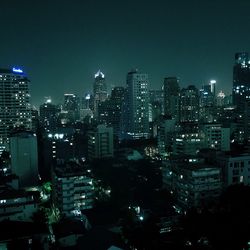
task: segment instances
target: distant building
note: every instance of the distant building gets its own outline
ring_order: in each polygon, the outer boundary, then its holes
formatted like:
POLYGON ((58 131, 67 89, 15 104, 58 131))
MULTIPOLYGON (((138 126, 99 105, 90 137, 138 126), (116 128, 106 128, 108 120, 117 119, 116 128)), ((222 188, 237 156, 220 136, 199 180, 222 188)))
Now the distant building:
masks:
POLYGON ((225 101, 226 95, 221 91, 220 91, 217 96, 216 99, 216 105, 220 107, 226 106, 226 99, 225 101))
POLYGON ((183 88, 180 93, 180 113, 179 118, 180 122, 198 122, 199 118, 199 93, 197 88, 193 85, 189 85, 187 88, 183 88))
POLYGON ((52 172, 52 176, 53 194, 52 193, 53 200, 61 212, 67 216, 74 216, 74 212, 93 208, 94 196, 94 189, 93 180, 90 176, 87 170, 82 166, 75 162, 69 162, 59 161, 54 167, 52 172))
POLYGON ((217 158, 217 162, 218 166, 220 166, 222 170, 224 186, 226 187, 230 185, 236 184, 240 184, 241 183, 246 185, 250 185, 250 154, 240 154, 226 153, 219 156, 217 158))
POLYGON ((11 165, 12 173, 19 177, 20 187, 26 187, 36 185, 38 184, 39 177, 38 168, 38 160, 37 141, 36 133, 20 131, 12 134, 10 138, 10 145, 11 165))
POLYGON ((159 153, 163 157, 168 155, 171 150, 176 130, 175 126, 176 124, 176 120, 172 118, 161 117, 163 118, 159 121, 157 135, 157 145, 159 153))
POLYGON ((233 70, 233 88, 232 92, 233 104, 237 107, 237 111, 241 114, 244 113, 245 104, 246 100, 250 99, 250 61, 249 54, 246 52, 242 52, 240 53, 236 53, 235 56, 235 62, 233 70))
POLYGON ((59 107, 53 104, 52 105, 51 99, 47 99, 44 104, 40 105, 39 109, 40 113, 40 122, 46 131, 53 131, 56 129, 57 123, 58 114, 60 111, 59 107))
POLYGON ((222 189, 221 172, 220 168, 205 164, 201 159, 194 157, 189 157, 187 156, 183 158, 178 157, 168 160, 163 167, 163 183, 173 194, 178 205, 185 210, 192 207, 197 207, 202 206, 210 202, 214 202, 220 196, 222 189))
POLYGON ((100 103, 106 100, 108 96, 107 89, 106 81, 105 79, 105 75, 99 70, 95 75, 94 85, 93 86, 94 104, 94 115, 96 116, 98 113, 98 107, 99 103, 100 103))
POLYGON ((177 118, 179 114, 179 97, 180 93, 179 80, 177 77, 168 77, 164 79, 164 83, 163 87, 164 93, 164 114, 168 116, 172 116, 173 118, 177 118))
POLYGON ((190 155, 196 155, 201 149, 205 147, 205 138, 203 133, 199 132, 193 133, 195 132, 180 132, 176 134, 173 144, 173 154, 177 155, 181 155, 185 154, 190 155))
POLYGON ((79 97, 78 97, 74 94, 64 94, 64 101, 63 110, 65 114, 65 117, 67 121, 67 123, 73 123, 80 119, 80 102, 79 97))
POLYGON ((139 73, 138 70, 133 70, 127 74, 127 84, 125 97, 125 101, 123 106, 122 123, 123 126, 122 131, 122 139, 132 139, 149 138, 149 103, 148 80, 148 74, 139 73))
POLYGON ((104 125, 98 125, 96 129, 92 131, 89 131, 88 136, 88 156, 89 160, 107 158, 109 158, 114 156, 113 135, 113 128, 111 127, 107 127, 104 125))
POLYGON ((30 82, 27 77, 21 69, 17 68, 13 68, 11 69, 0 69, 0 154, 4 148, 8 147, 9 137, 10 133, 13 128, 21 127, 30 131, 32 127, 31 113, 30 98, 30 82))
POLYGON ((162 90, 150 90, 149 93, 149 105, 150 103, 149 110, 149 122, 154 121, 159 118, 159 116, 164 114, 164 91, 162 90))
POLYGON ((111 97, 105 101, 99 103, 98 110, 98 120, 100 124, 104 124, 113 128, 114 132, 114 135, 119 136, 121 129, 121 110, 123 102, 124 102, 125 90, 123 87, 117 87, 113 88, 111 93, 111 97))
POLYGON ((246 101, 245 105, 244 120, 244 137, 249 143, 250 141, 250 99, 247 101, 246 101))
POLYGON ((32 194, 24 191, 6 188, 4 189, 0 189, 1 194, 0 201, 0 221, 6 220, 17 221, 32 221, 32 217, 34 213, 38 210, 38 204, 35 200, 32 194))
POLYGON ((212 148, 223 151, 230 151, 230 128, 223 127, 221 124, 217 123, 206 123, 208 124, 203 124, 203 132, 205 133, 206 147, 211 148, 212 148))

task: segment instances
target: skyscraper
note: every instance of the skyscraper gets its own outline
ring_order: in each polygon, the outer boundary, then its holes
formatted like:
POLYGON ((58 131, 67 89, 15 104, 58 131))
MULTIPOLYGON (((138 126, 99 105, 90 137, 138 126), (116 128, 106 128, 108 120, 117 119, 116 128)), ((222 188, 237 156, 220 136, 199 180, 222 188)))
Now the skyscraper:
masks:
POLYGON ((113 127, 114 133, 114 135, 118 136, 120 132, 121 118, 121 108, 122 104, 124 101, 124 95, 125 91, 124 87, 116 87, 112 89, 111 96, 110 98, 103 102, 99 103, 98 108, 98 120, 100 124, 105 124, 109 126, 113 127))
POLYGON ((171 116, 174 118, 178 117, 179 105, 179 98, 180 90, 179 83, 179 79, 175 77, 168 77, 164 79, 164 111, 165 115, 171 116))
POLYGON ((123 108, 123 136, 132 139, 144 138, 148 138, 149 134, 149 102, 148 79, 148 74, 139 73, 138 70, 133 70, 127 74, 127 84, 125 98, 125 102, 123 108))
POLYGON ((60 111, 59 107, 58 107, 54 104, 52 104, 52 102, 50 98, 46 100, 45 99, 45 103, 41 105, 40 105, 39 109, 40 113, 40 121, 42 125, 45 129, 47 131, 54 131, 57 125, 57 120, 58 114, 60 111))
POLYGON ((178 119, 182 122, 198 122, 199 116, 199 92, 197 88, 193 85, 191 85, 186 88, 184 88, 181 90, 180 97, 180 119, 178 119))
POLYGON ((106 127, 106 125, 98 125, 96 129, 88 132, 88 156, 89 160, 106 158, 110 158, 114 156, 113 135, 113 128, 111 127, 106 127))
POLYGON ((249 54, 245 52, 240 52, 242 53, 236 53, 235 56, 235 64, 233 70, 233 89, 232 94, 233 100, 233 104, 237 106, 237 109, 239 113, 243 113, 244 112, 245 104, 246 100, 250 100, 250 65, 249 54))
POLYGON ((97 115, 98 109, 98 107, 99 103, 105 101, 107 98, 107 88, 105 79, 105 75, 99 70, 95 75, 95 79, 93 88, 94 100, 94 114, 97 115))
POLYGON ((39 184, 38 183, 39 178, 38 171, 38 156, 37 143, 37 139, 36 135, 31 132, 20 131, 12 134, 10 138, 10 145, 11 163, 12 173, 17 175, 19 178, 20 187, 25 187, 39 184))
POLYGON ((32 126, 31 113, 30 99, 29 84, 30 82, 22 70, 18 68, 14 68, 10 69, 0 69, 0 145, 2 149, 7 146, 9 140, 9 136, 10 132, 13 128, 21 127, 30 130, 32 126))

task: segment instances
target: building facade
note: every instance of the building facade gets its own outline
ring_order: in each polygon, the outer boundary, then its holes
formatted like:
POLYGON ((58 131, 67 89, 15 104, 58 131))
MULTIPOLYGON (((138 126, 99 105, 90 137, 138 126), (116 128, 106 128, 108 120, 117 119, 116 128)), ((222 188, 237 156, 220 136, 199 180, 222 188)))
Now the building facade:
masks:
POLYGON ((98 112, 98 107, 99 103, 100 103, 106 100, 108 96, 107 87, 105 77, 105 75, 99 70, 95 75, 94 79, 93 92, 94 104, 94 108, 93 106, 94 111, 93 111, 95 116, 97 116, 98 112))
POLYGON ((10 145, 11 165, 12 173, 19 177, 19 181, 20 187, 27 187, 39 184, 38 183, 39 178, 38 167, 38 159, 37 138, 35 133, 29 132, 24 132, 20 131, 22 132, 17 132, 12 134, 10 138, 10 145))
POLYGON ((230 151, 230 128, 223 127, 222 124, 216 123, 206 123, 208 124, 203 124, 203 128, 202 128, 205 134, 206 143, 206 147, 208 148, 212 148, 223 151, 230 151))
POLYGON ((187 88, 183 88, 180 93, 180 110, 179 121, 182 122, 198 122, 199 118, 199 92, 197 88, 193 85, 189 85, 187 88))
POLYGON ((104 125, 98 125, 96 129, 88 132, 88 158, 89 160, 106 158, 110 158, 114 156, 113 135, 113 128, 111 127, 107 127, 104 125))
POLYGON ((73 216, 74 211, 90 209, 93 207, 94 197, 94 191, 93 180, 90 176, 87 170, 82 166, 75 162, 61 162, 54 166, 52 173, 53 195, 52 193, 53 200, 61 212, 67 216, 73 216))
POLYGON ((163 168, 163 183, 173 194, 175 198, 176 204, 185 210, 189 208, 202 206, 210 202, 214 202, 220 195, 222 190, 221 169, 210 165, 206 165, 202 160, 196 158, 188 157, 184 158, 186 159, 180 158, 176 160, 172 159, 168 160, 163 168))
POLYGON ((218 157, 217 162, 220 167, 221 167, 222 171, 224 186, 226 187, 230 185, 236 184, 240 184, 250 185, 250 154, 234 154, 228 153, 222 155, 218 157))
POLYGON ((235 64, 233 70, 233 88, 232 92, 233 104, 236 106, 239 113, 244 113, 245 104, 246 100, 250 99, 250 65, 249 54, 246 52, 242 52, 240 53, 236 53, 235 56, 235 64))
POLYGON ((27 77, 21 69, 17 68, 10 69, 0 69, 0 145, 2 149, 8 146, 10 132, 15 128, 20 127, 30 130, 32 127, 31 111, 30 98, 30 82, 27 77))
POLYGON ((179 80, 177 77, 168 77, 164 79, 163 89, 164 91, 164 114, 168 116, 170 116, 174 118, 178 118, 179 112, 179 97, 180 93, 179 80))
POLYGON ((123 123, 122 133, 122 137, 126 139, 132 139, 149 138, 149 102, 148 79, 148 75, 143 73, 139 73, 138 70, 133 70, 127 74, 127 85, 126 89, 125 100, 122 111, 123 113, 122 123, 123 123))

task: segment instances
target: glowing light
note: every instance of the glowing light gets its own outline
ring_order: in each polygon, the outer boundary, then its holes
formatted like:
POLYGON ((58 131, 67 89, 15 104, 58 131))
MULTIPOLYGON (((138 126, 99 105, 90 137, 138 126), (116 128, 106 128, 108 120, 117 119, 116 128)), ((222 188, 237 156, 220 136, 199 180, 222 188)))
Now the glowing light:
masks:
POLYGON ((95 75, 95 79, 96 78, 100 76, 103 78, 106 76, 99 70, 95 75))
POLYGON ((87 100, 91 99, 90 98, 90 94, 87 94, 85 98, 87 100))
POLYGON ((13 67, 12 70, 13 72, 18 73, 23 73, 23 70, 22 69, 13 67))
POLYGON ((216 80, 210 80, 211 85, 212 84, 215 84, 216 82, 216 80))

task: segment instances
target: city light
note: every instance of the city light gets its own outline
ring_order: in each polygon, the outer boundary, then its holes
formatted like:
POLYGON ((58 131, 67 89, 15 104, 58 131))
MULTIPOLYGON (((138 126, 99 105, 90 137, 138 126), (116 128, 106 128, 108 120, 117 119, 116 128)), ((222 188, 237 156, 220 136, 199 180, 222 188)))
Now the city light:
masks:
POLYGON ((13 67, 12 70, 13 72, 18 73, 23 73, 23 70, 22 69, 13 67))

